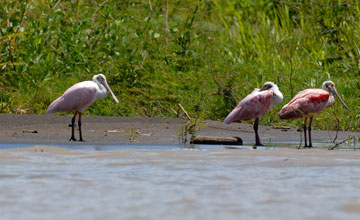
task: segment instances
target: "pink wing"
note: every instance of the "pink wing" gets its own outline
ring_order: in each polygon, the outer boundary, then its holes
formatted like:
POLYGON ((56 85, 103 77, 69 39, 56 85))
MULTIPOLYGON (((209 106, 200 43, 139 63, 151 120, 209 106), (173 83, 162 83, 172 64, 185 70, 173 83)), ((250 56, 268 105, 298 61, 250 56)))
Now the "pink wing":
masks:
POLYGON ((224 122, 225 124, 229 124, 233 122, 240 121, 246 121, 254 118, 258 118, 260 117, 270 110, 271 106, 271 101, 274 93, 273 90, 261 91, 260 93, 259 89, 255 90, 241 101, 231 112, 225 119, 224 122))
POLYGON ((76 84, 71 87, 65 91, 65 93, 50 104, 47 110, 47 114, 58 112, 63 112, 75 110, 81 112, 87 107, 91 105, 94 101, 95 95, 97 90, 96 86, 97 86, 95 82, 89 81, 85 81, 76 84))
POLYGON ((328 101, 329 97, 329 93, 326 91, 322 89, 307 89, 300 92, 287 104, 282 108, 278 114, 279 118, 282 119, 289 119, 296 118, 313 113, 319 113, 326 105, 328 101))

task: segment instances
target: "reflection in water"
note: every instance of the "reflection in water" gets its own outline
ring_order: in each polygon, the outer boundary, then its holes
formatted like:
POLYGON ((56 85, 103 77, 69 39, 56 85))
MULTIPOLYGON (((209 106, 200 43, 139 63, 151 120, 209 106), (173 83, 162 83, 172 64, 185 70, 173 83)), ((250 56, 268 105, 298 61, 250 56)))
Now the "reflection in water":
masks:
POLYGON ((77 145, 65 148, 61 147, 38 146, 26 147, 18 145, 20 148, 2 146, 0 153, 0 219, 184 219, 305 219, 358 219, 360 212, 360 159, 360 151, 297 150, 293 149, 261 150, 244 149, 240 150, 221 149, 222 147, 183 148, 179 146, 166 146, 148 147, 131 145, 126 147, 102 146, 93 147, 77 145))

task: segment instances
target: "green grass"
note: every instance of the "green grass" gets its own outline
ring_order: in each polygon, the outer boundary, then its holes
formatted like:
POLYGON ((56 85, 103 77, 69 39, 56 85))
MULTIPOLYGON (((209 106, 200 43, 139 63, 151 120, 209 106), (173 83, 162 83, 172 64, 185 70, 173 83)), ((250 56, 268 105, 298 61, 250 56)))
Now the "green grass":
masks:
MULTIPOLYGON (((191 116, 221 121, 233 107, 256 87, 260 87, 266 80, 277 83, 284 96, 284 105, 299 91, 311 87, 320 87, 323 81, 332 79, 349 107, 348 112, 336 102, 336 106, 328 109, 315 118, 314 127, 322 129, 337 129, 337 119, 341 130, 360 131, 360 47, 360 21, 360 5, 354 1, 329 0, 315 1, 237 0, 169 1, 168 32, 165 24, 166 1, 143 0, 131 1, 89 1, 79 0, 58 2, 53 0, 13 1, 4 0, 0 9, 0 113, 29 113, 44 114, 48 105, 74 83, 91 79, 93 75, 101 72, 107 76, 109 83, 119 100, 119 105, 110 98, 96 102, 83 113, 93 115, 174 117, 178 102, 182 104, 191 116)), ((299 121, 280 121, 276 115, 282 106, 276 106, 262 118, 261 124, 298 126, 299 121)))

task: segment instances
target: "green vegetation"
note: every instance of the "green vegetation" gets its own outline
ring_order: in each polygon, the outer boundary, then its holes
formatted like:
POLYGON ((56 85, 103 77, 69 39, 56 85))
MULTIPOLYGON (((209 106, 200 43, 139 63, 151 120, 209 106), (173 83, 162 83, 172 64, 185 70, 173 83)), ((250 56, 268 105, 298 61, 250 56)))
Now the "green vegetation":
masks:
MULTIPOLYGON (((101 72, 107 76, 109 84, 121 102, 116 105, 111 98, 96 102, 83 113, 94 115, 175 117, 174 112, 179 102, 192 117, 217 120, 222 120, 233 107, 256 87, 260 87, 266 81, 275 81, 284 95, 284 105, 299 91, 311 87, 320 87, 322 82, 329 79, 333 80, 350 109, 346 111, 337 101, 336 106, 328 109, 318 116, 313 124, 315 128, 327 129, 360 130, 360 33, 360 5, 357 1, 329 0, 312 1, 308 0, 242 0, 180 0, 170 1, 167 9, 166 0, 159 1, 151 0, 96 1, 74 0, 70 1, 38 0, 16 1, 2 0, 0 10, 0 112, 44 114, 48 105, 74 83, 91 79, 93 75, 101 72)), ((299 125, 298 121, 280 121, 276 114, 282 106, 276 106, 262 118, 261 125, 299 125)))

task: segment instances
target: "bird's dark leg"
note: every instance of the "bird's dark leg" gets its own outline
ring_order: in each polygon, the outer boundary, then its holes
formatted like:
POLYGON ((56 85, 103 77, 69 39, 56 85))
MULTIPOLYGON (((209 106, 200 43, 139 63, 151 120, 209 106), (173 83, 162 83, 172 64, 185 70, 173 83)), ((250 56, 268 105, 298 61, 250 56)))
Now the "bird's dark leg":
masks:
POLYGON ((75 111, 74 115, 71 121, 72 122, 71 126, 72 130, 72 134, 70 139, 68 140, 71 141, 77 141, 77 139, 75 139, 74 132, 75 123, 75 119, 77 114, 77 111, 75 111))
POLYGON ((308 128, 309 142, 309 146, 307 147, 311 148, 312 146, 311 130, 312 120, 313 120, 313 116, 311 116, 310 119, 308 128))
POLYGON ((82 137, 81 122, 81 117, 82 113, 80 111, 79 113, 79 118, 78 122, 79 132, 80 140, 78 141, 84 141, 82 137))
POLYGON ((304 122, 303 131, 304 129, 304 138, 305 144, 304 148, 307 148, 308 147, 307 142, 307 126, 306 125, 307 121, 307 117, 305 117, 304 122))
POLYGON ((256 118, 254 123, 253 128, 255 132, 255 138, 256 142, 255 146, 264 146, 263 143, 262 145, 258 134, 258 130, 259 118, 256 118))

